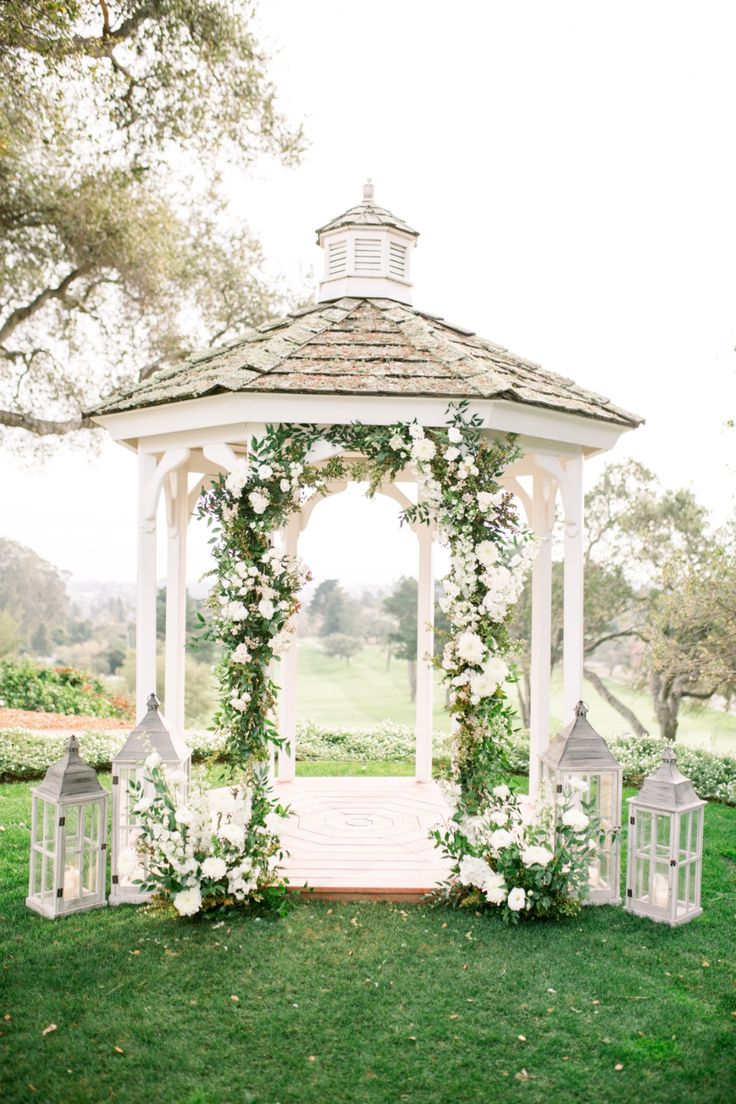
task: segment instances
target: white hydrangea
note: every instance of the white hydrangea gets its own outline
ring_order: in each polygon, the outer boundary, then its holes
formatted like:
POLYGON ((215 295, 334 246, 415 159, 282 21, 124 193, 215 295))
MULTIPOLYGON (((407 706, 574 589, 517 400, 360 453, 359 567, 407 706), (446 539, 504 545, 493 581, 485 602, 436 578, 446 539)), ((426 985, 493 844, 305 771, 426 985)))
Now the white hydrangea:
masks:
POLYGON ((239 497, 248 479, 249 471, 249 465, 247 461, 240 460, 236 463, 226 479, 225 484, 227 489, 233 497, 239 497))
POLYGON ((465 855, 460 862, 459 871, 459 879, 462 884, 481 888, 489 875, 493 873, 488 863, 481 858, 469 855, 465 855))
POLYGON ((263 515, 269 504, 269 497, 266 492, 258 491, 254 491, 247 496, 254 512, 258 515, 263 515))

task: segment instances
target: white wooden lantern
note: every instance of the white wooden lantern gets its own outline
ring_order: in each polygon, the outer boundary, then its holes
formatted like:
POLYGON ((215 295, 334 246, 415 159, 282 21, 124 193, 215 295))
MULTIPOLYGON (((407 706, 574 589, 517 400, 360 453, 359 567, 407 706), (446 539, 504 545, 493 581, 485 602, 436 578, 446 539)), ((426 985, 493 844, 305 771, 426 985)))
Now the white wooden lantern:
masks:
POLYGON ((662 764, 655 773, 646 778, 639 794, 629 799, 628 870, 625 908, 633 913, 675 926, 693 919, 701 913, 701 888, 704 809, 706 802, 698 798, 691 781, 684 777, 678 769, 673 749, 668 746, 663 754, 662 764))
POLYGON ((594 815, 600 818, 602 828, 605 834, 602 845, 594 861, 589 865, 589 888, 587 902, 594 904, 620 904, 620 836, 622 793, 622 767, 615 759, 602 736, 594 730, 587 719, 587 706, 581 701, 576 704, 574 720, 554 738, 540 757, 540 774, 543 786, 559 794, 574 781, 585 782, 586 789, 580 793, 579 800, 593 803, 594 815))
POLYGON ((106 905, 107 810, 108 795, 99 782, 93 768, 81 760, 76 736, 71 736, 65 757, 49 767, 41 784, 32 789, 32 820, 28 907, 50 918, 106 905))
POLYGON ((135 798, 130 789, 132 782, 144 781, 146 760, 151 753, 156 752, 165 768, 171 771, 180 771, 186 774, 186 787, 191 776, 191 752, 182 739, 171 732, 159 710, 159 701, 154 693, 148 697, 146 715, 128 737, 124 745, 112 761, 112 882, 109 903, 115 905, 126 903, 142 903, 150 899, 151 893, 143 892, 136 882, 142 878, 145 872, 141 866, 130 873, 121 873, 119 869, 121 853, 135 848, 139 832, 137 817, 133 809, 135 798))

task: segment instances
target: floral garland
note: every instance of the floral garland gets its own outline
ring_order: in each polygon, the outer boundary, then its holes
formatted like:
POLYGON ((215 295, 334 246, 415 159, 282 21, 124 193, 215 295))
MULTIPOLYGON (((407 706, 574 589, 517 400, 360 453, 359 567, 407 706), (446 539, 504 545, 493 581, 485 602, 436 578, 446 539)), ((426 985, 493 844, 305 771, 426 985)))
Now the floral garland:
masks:
POLYGON ((384 426, 338 425, 325 428, 311 425, 267 426, 263 436, 252 440, 249 455, 215 483, 200 501, 199 513, 214 527, 215 582, 210 598, 211 618, 206 632, 224 643, 224 658, 218 669, 222 697, 216 724, 227 733, 227 754, 231 764, 245 769, 248 779, 263 787, 270 746, 283 745, 273 718, 278 689, 270 674, 273 659, 287 649, 302 586, 311 576, 302 565, 272 546, 272 538, 310 496, 328 494, 331 481, 346 478, 368 481, 368 496, 410 466, 419 488, 419 502, 404 510, 401 521, 430 523, 452 554, 442 605, 451 625, 440 664, 449 687, 449 708, 454 720, 454 773, 462 807, 471 811, 486 799, 489 784, 502 773, 513 714, 502 687, 510 672, 506 661, 512 647, 506 625, 535 551, 533 538, 519 523, 511 495, 498 484, 504 469, 519 453, 512 437, 492 441, 482 434, 479 416, 468 417, 466 402, 450 406, 445 427, 424 428, 415 421, 384 426), (320 441, 343 451, 321 464, 310 462, 310 451, 320 441))

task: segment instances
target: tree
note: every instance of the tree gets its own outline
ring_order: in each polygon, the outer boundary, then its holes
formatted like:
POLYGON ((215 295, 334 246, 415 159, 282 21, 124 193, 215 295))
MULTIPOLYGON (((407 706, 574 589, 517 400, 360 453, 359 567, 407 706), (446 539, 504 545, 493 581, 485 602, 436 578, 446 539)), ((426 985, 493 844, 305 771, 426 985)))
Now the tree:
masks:
POLYGON ((58 628, 65 629, 68 623, 70 607, 64 578, 57 568, 20 543, 0 538, 0 611, 4 611, 14 622, 17 646, 26 647, 33 642, 36 650, 47 654, 49 649, 48 634, 58 628))
POLYGON ((351 599, 336 579, 329 579, 321 582, 316 589, 309 606, 309 614, 315 621, 317 634, 324 637, 339 634, 356 637, 360 635, 361 627, 361 610, 357 602, 351 599))
POLYGON ((322 640, 322 645, 326 654, 332 657, 344 658, 349 665, 352 657, 361 651, 363 647, 363 643, 358 637, 349 635, 342 633, 333 633, 325 636, 322 640))
POLYGON ((384 610, 394 618, 396 626, 389 636, 392 654, 398 658, 408 660, 408 670, 410 701, 415 703, 417 683, 417 619, 418 587, 416 578, 402 576, 394 585, 391 594, 385 598, 383 604, 384 610))
POLYGON ((251 30, 251 12, 222 0, 7 0, 0 8, 0 362, 0 425, 44 437, 79 431, 92 425, 82 412, 103 392, 174 363, 208 338, 213 343, 242 332, 282 306, 282 297, 264 286, 261 247, 245 226, 229 226, 218 166, 229 160, 245 166, 264 152, 290 164, 303 148, 300 129, 290 129, 276 109, 267 60, 251 30))

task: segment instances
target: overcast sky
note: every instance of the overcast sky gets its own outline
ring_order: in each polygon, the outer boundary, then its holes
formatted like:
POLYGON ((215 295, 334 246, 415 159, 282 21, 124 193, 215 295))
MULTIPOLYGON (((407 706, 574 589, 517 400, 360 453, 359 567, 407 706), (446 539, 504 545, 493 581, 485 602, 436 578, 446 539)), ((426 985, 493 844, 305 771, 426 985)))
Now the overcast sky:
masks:
MULTIPOLYGON (((316 287, 319 258, 313 229, 360 199, 363 179, 373 177, 377 199, 421 232, 413 262, 414 303, 506 346, 646 417, 646 426, 623 437, 613 456, 638 456, 670 486, 689 484, 721 520, 733 510, 736 433, 723 424, 736 413, 736 159, 734 137, 736 8, 730 3, 573 3, 421 2, 269 0, 259 16, 262 36, 275 58, 272 72, 288 115, 304 122, 310 146, 302 165, 291 171, 263 163, 248 178, 230 174, 234 213, 261 235, 273 271, 316 287)), ((0 488, 0 534, 21 541, 79 578, 133 580, 135 573, 135 476, 133 455, 108 443, 96 458, 62 451, 39 473, 4 455, 0 488)), ((344 496, 316 510, 303 551, 319 578, 335 574, 350 582, 385 580, 412 567, 411 536, 395 541, 393 505, 366 507, 344 496)), ((189 573, 195 578, 205 567, 204 541, 193 531, 189 573)), ((589 482, 601 465, 589 464, 589 482)))

